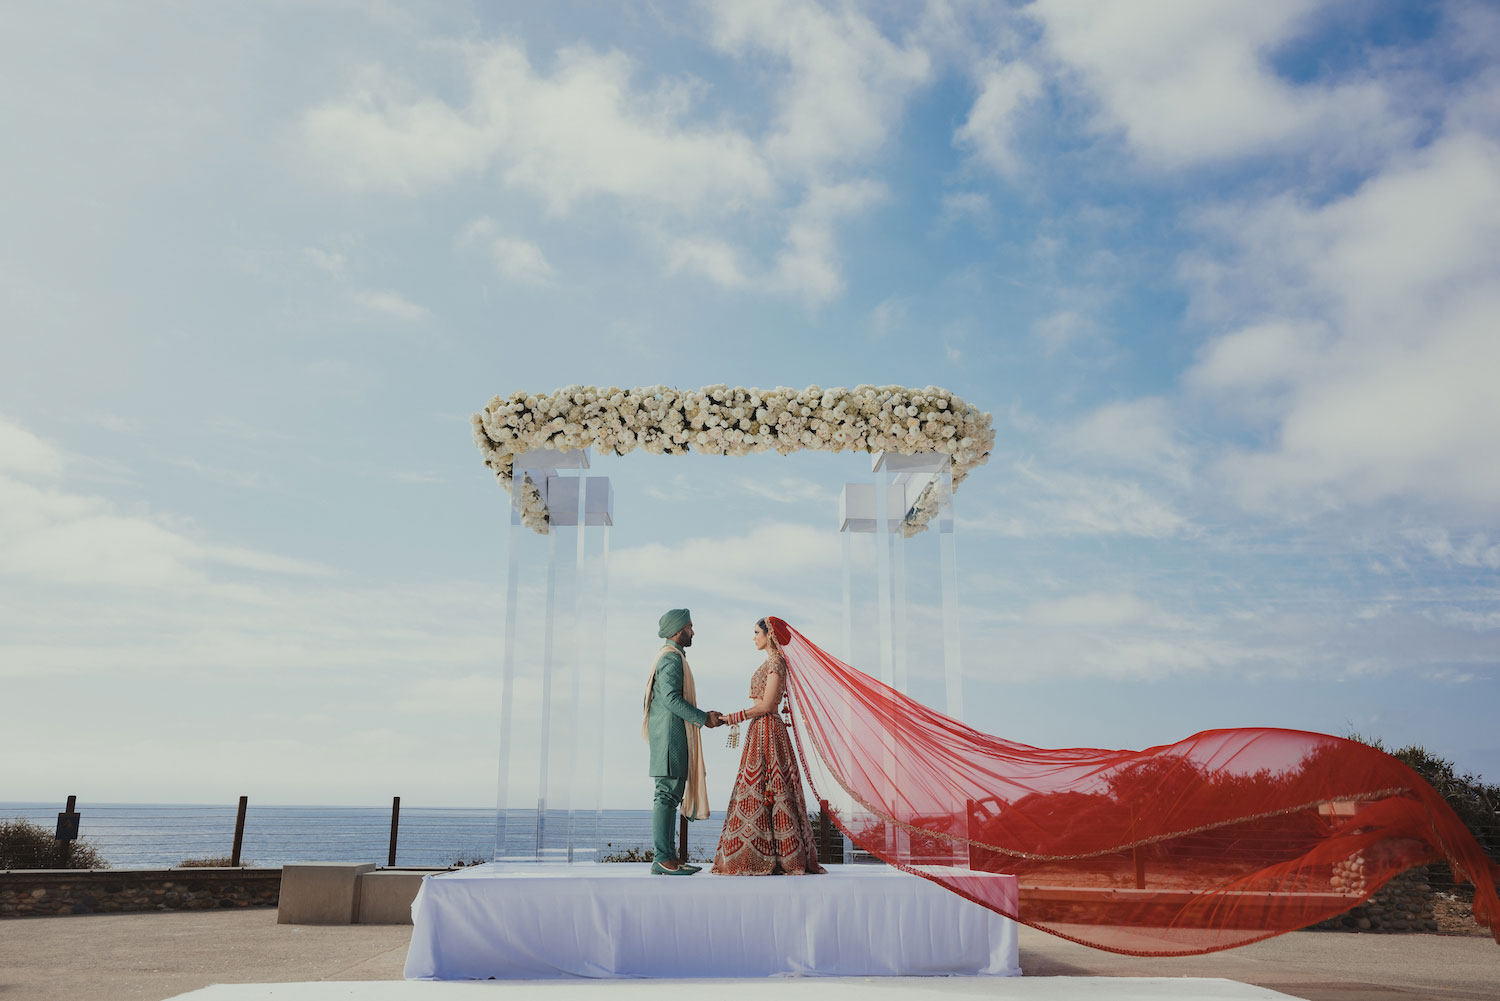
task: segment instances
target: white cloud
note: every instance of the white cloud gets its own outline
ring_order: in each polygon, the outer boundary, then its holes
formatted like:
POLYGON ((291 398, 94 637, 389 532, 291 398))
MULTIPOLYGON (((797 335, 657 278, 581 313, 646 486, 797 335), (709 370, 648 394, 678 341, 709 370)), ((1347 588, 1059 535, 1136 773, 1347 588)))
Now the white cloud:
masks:
MULTIPOLYGON (((37 462, 8 465, 0 479, 0 679, 21 704, 75 690, 81 677, 95 697, 80 705, 82 741, 98 767, 93 781, 131 799, 218 795, 195 771, 155 767, 172 756, 143 734, 172 732, 178 758, 185 741, 217 759, 223 732, 254 730, 261 712, 273 710, 279 723, 276 745, 245 759, 224 750, 225 760, 250 761, 239 781, 270 796, 320 800, 337 786, 338 768, 287 786, 282 754, 348 763, 391 754, 387 777, 440 738, 386 730, 381 724, 393 711, 387 702, 366 699, 371 687, 390 692, 407 685, 417 703, 467 691, 468 701, 493 695, 494 683, 486 678, 500 646, 493 632, 495 596, 472 583, 397 587, 352 582, 330 567, 312 561, 216 540, 179 528, 170 513, 123 509, 110 499, 78 492, 57 475, 64 462, 58 450, 45 444, 37 462), (294 680, 302 713, 283 713, 288 678, 294 680), (212 719, 183 709, 187 703, 216 705, 212 719), (328 715, 359 726, 326 726, 328 715), (147 774, 171 774, 170 781, 140 778, 147 774), (120 730, 122 711, 132 722, 120 730)), ((17 781, 44 784, 78 764, 48 760, 17 772, 17 781)), ((444 731, 454 753, 495 746, 490 734, 458 731, 444 731)), ((12 758, 35 742, 25 726, 13 726, 4 752, 12 758)), ((23 440, 30 434, 10 421, 0 421, 0 442, 23 440)), ((471 788, 492 788, 493 777, 483 775, 471 788)))
POLYGON ((865 180, 812 187, 801 205, 794 211, 783 248, 777 256, 769 283, 772 288, 801 295, 810 302, 828 301, 843 291, 844 284, 835 244, 835 226, 844 217, 858 213, 884 196, 886 188, 878 182, 865 180))
POLYGON ((8 576, 84 585, 102 584, 148 588, 193 586, 203 580, 198 564, 208 556, 199 545, 148 519, 117 514, 108 505, 96 499, 64 493, 5 478, 0 480, 0 502, 7 514, 0 531, 0 563, 8 576))
POLYGON ((326 565, 314 562, 241 547, 214 545, 206 545, 202 550, 206 560, 223 566, 295 577, 324 578, 335 576, 338 571, 326 565))
POLYGON ((328 275, 339 289, 345 302, 353 306, 358 313, 401 323, 415 323, 427 319, 430 315, 428 310, 392 290, 362 287, 350 276, 347 254, 318 247, 306 247, 299 252, 298 257, 303 263, 315 271, 328 275))
POLYGON ((353 187, 415 192, 443 185, 463 175, 495 169, 506 184, 541 196, 554 212, 565 212, 581 200, 601 196, 647 201, 663 208, 686 211, 762 201, 775 190, 769 170, 749 137, 722 126, 697 126, 685 121, 687 83, 645 90, 634 85, 635 64, 623 54, 576 47, 559 50, 552 75, 537 73, 520 45, 503 42, 466 44, 453 50, 465 68, 469 92, 463 104, 449 104, 376 68, 366 72, 350 96, 323 104, 304 115, 303 132, 311 150, 337 179, 353 187))
POLYGON ((909 297, 891 296, 884 299, 871 311, 870 322, 875 336, 883 339, 905 328, 909 316, 911 301, 909 297))
MULTIPOLYGON (((1195 592, 1190 602, 1193 612, 1169 610, 1146 596, 1130 590, 1081 591, 1033 601, 1008 614, 979 615, 980 648, 990 651, 991 675, 1020 679, 1089 678, 1154 680, 1187 673, 1253 678, 1310 679, 1365 679, 1405 672, 1457 683, 1465 676, 1493 671, 1496 619, 1486 604, 1478 610, 1445 606, 1432 609, 1401 601, 1367 615, 1355 602, 1297 591, 1295 577, 1272 581, 1270 593, 1256 593, 1265 585, 1245 576, 1227 593, 1195 592)), ((1030 594, 1039 582, 1030 574, 1015 594, 1030 594)), ((1344 721, 1337 717, 1325 724, 1331 727, 1344 721)))
POLYGON ((1086 592, 1033 602, 1011 616, 1004 616, 982 628, 999 675, 1017 679, 1089 678, 1154 680, 1187 673, 1203 674, 1234 667, 1282 668, 1290 651, 1255 641, 1248 631, 1228 628, 1226 623, 1209 615, 1193 620, 1169 613, 1134 592, 1086 592))
POLYGON ((740 251, 727 241, 711 236, 700 235, 675 238, 670 241, 667 257, 667 272, 695 274, 706 278, 723 288, 736 289, 745 287, 751 282, 740 251))
POLYGON ((1105 466, 1127 467, 1154 472, 1178 484, 1185 484, 1189 478, 1189 452, 1180 437, 1170 405, 1161 397, 1145 397, 1103 405, 1057 433, 1057 442, 1069 451, 1105 466))
POLYGON ((492 250, 497 270, 503 276, 517 281, 538 284, 550 281, 555 273, 553 267, 538 246, 528 241, 506 237, 498 237, 493 241, 492 250))
POLYGON ((1232 329, 1207 344, 1184 384, 1241 412, 1259 415, 1273 434, 1267 447, 1227 452, 1219 469, 1247 504, 1270 505, 1291 501, 1334 507, 1403 498, 1462 514, 1491 513, 1500 494, 1500 413, 1492 374, 1500 369, 1500 337, 1495 337, 1495 316, 1500 314, 1500 272, 1492 252, 1500 243, 1500 145, 1468 135, 1445 138, 1372 179, 1350 195, 1319 206, 1286 197, 1214 213, 1208 223, 1230 248, 1222 255, 1197 254, 1185 261, 1184 274, 1195 284, 1196 308, 1232 329))
POLYGON ((180 590, 203 587, 212 568, 224 567, 298 576, 324 576, 332 571, 315 564, 240 547, 209 544, 187 536, 164 521, 144 514, 123 513, 104 498, 71 492, 57 483, 63 464, 61 452, 10 421, 0 420, 0 460, 19 454, 25 461, 0 465, 0 507, 7 515, 0 523, 0 574, 15 580, 85 586, 180 590), (23 442, 22 449, 6 448, 6 444, 23 442))
MULTIPOLYGON (((622 217, 662 253, 667 274, 695 274, 726 288, 751 288, 819 303, 837 296, 845 288, 836 234, 842 222, 884 196, 883 184, 847 173, 883 148, 911 91, 929 78, 929 59, 920 46, 895 45, 871 19, 850 7, 835 14, 816 4, 790 1, 760 5, 713 5, 707 9, 714 44, 742 61, 769 56, 778 81, 776 118, 760 136, 698 112, 708 88, 690 77, 638 82, 636 64, 623 53, 576 46, 558 50, 550 72, 536 69, 521 46, 510 41, 442 45, 460 59, 467 91, 457 100, 441 98, 378 67, 365 70, 345 96, 325 102, 303 115, 300 132, 307 151, 336 183, 355 189, 423 193, 462 179, 497 179, 504 187, 538 197, 556 215, 570 214, 591 200, 608 200, 623 208, 622 217), (784 233, 768 264, 747 264, 748 248, 760 239, 767 218, 780 221, 784 233)), ((536 245, 499 234, 491 241, 498 268, 510 279, 537 282, 549 280, 554 269, 536 245)))
POLYGON ((837 499, 826 484, 794 476, 786 476, 773 479, 740 479, 739 486, 742 491, 777 503, 800 504, 813 503, 830 507, 837 499))
POLYGON ((812 186, 803 201, 789 212, 785 239, 769 270, 755 271, 745 263, 743 254, 729 241, 702 234, 667 239, 667 273, 697 274, 728 290, 756 287, 783 294, 799 296, 811 304, 831 300, 845 289, 837 241, 837 224, 885 196, 885 187, 871 180, 812 186))
POLYGON ((994 227, 994 206, 988 195, 977 191, 964 190, 945 193, 941 199, 942 209, 939 221, 945 225, 961 220, 966 220, 987 234, 994 227))
POLYGON ((309 247, 303 249, 300 253, 301 258, 313 268, 338 276, 343 276, 347 266, 347 258, 345 254, 317 247, 309 247))
POLYGON ((1221 406, 1240 410, 1252 418, 1273 419, 1288 403, 1287 396, 1319 363, 1330 342, 1330 332, 1320 322, 1273 320, 1254 324, 1215 338, 1202 348, 1195 363, 1184 376, 1184 384, 1192 392, 1218 401, 1221 406))
POLYGON ((653 543, 621 550, 612 558, 611 575, 632 581, 632 587, 682 595, 704 592, 775 602, 786 601, 786 576, 799 571, 840 566, 843 551, 836 533, 793 523, 767 523, 741 535, 726 535, 710 538, 691 538, 675 544, 653 543))
POLYGON ((1014 174, 1020 167, 1019 157, 1014 148, 1016 120, 1028 104, 1034 102, 1041 92, 1042 80, 1037 71, 1024 63, 1013 62, 1002 65, 991 65, 982 72, 979 82, 980 90, 966 120, 954 134, 954 143, 972 150, 976 159, 999 174, 1007 176, 1014 174))
POLYGON ((1232 0, 1140 0, 1127 4, 1099 5, 1066 0, 1038 0, 1025 9, 1045 27, 1045 48, 1096 97, 1101 110, 1098 127, 1119 130, 1146 161, 1176 167, 1322 144, 1345 149, 1387 145, 1407 133, 1407 125, 1394 115, 1382 86, 1362 77, 1335 84, 1294 84, 1278 77, 1267 57, 1280 45, 1298 36, 1317 12, 1317 0, 1270 0, 1251 4, 1232 0))
POLYGON ((7 473, 30 478, 43 478, 54 479, 61 475, 63 463, 61 454, 56 448, 29 431, 0 416, 0 474, 7 473))
POLYGON ((850 5, 835 12, 808 0, 772 0, 751 4, 714 4, 707 7, 715 21, 714 40, 723 49, 734 54, 765 53, 785 62, 790 71, 778 93, 779 109, 774 130, 765 143, 766 156, 778 167, 817 176, 825 166, 863 159, 883 146, 910 92, 929 78, 931 60, 920 47, 899 47, 886 38, 872 21, 850 5))
POLYGON ((1092 592, 1036 602, 1023 611, 1021 619, 1028 624, 1063 628, 1082 627, 1124 628, 1138 626, 1158 626, 1181 627, 1183 621, 1165 613, 1150 602, 1131 592, 1092 592))
POLYGON ((1097 324, 1090 316, 1075 309, 1065 309, 1047 315, 1033 325, 1033 334, 1041 342, 1044 352, 1049 356, 1054 356, 1097 337, 1097 324))
POLYGON ((326 103, 309 111, 301 121, 304 137, 314 157, 322 161, 332 181, 357 190, 370 188, 411 192, 446 183, 463 174, 478 171, 490 158, 497 140, 471 113, 461 113, 442 101, 416 93, 413 87, 375 67, 365 70, 348 100, 326 103))
POLYGON ((1023 462, 1011 465, 1012 480, 999 490, 1000 503, 974 518, 958 517, 965 530, 1012 537, 1119 535, 1161 539, 1194 532, 1195 526, 1167 502, 1149 492, 1137 482, 1103 476, 1037 469, 1023 462))
POLYGON ((493 220, 488 217, 481 217, 468 224, 461 233, 458 241, 461 246, 481 246, 490 256, 497 272, 502 277, 522 284, 548 284, 556 275, 555 269, 539 246, 529 241, 502 234, 493 220))
POLYGON ((361 309, 372 315, 405 323, 412 323, 422 321, 430 315, 426 308, 409 300, 397 293, 389 290, 373 289, 351 289, 348 293, 349 299, 361 309))
POLYGON ((1420 546, 1431 556, 1445 564, 1493 570, 1500 570, 1500 542, 1492 541, 1486 532, 1474 532, 1456 541, 1447 529, 1430 527, 1422 529, 1413 529, 1405 532, 1407 539, 1420 546))

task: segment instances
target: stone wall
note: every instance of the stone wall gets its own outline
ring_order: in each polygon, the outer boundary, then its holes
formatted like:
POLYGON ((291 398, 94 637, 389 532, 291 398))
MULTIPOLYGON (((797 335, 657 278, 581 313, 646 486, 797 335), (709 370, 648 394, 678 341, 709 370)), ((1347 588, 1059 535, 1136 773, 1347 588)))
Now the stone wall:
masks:
POLYGON ((49 915, 209 909, 260 906, 275 907, 279 899, 281 872, 280 868, 204 868, 137 870, 14 870, 0 872, 0 918, 49 915))
MULTIPOLYGON (((1352 930, 1391 933, 1414 932, 1434 932, 1439 929, 1434 910, 1434 900, 1425 867, 1418 867, 1392 878, 1366 902, 1339 916, 1314 926, 1326 930, 1352 930)), ((1358 877, 1351 871, 1348 876, 1354 890, 1362 889, 1362 877, 1358 877)))

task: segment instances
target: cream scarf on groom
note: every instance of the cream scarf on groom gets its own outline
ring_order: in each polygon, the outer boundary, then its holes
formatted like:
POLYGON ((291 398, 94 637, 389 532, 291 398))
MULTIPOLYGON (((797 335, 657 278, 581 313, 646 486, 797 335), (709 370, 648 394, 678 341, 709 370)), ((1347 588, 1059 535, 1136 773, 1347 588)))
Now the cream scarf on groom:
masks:
MULTIPOLYGON (((711 817, 706 786, 706 772, 703 760, 700 725, 683 721, 686 729, 689 756, 687 780, 680 812, 690 820, 703 820, 711 817)), ((691 705, 697 705, 694 679, 684 650, 670 643, 663 646, 657 655, 656 662, 667 652, 675 652, 681 655, 683 666, 683 696, 691 705)), ((646 688, 641 733, 649 743, 649 712, 651 700, 654 694, 655 661, 646 688)))

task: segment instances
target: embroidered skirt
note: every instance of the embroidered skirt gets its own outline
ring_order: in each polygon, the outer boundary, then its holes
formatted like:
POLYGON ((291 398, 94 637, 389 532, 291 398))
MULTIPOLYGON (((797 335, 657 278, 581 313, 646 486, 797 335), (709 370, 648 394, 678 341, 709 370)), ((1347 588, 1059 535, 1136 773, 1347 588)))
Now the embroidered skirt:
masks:
POLYGON ((719 875, 813 874, 825 872, 818 863, 813 832, 805 802, 798 767, 787 728, 780 716, 773 713, 750 721, 735 785, 729 802, 712 872, 719 875))

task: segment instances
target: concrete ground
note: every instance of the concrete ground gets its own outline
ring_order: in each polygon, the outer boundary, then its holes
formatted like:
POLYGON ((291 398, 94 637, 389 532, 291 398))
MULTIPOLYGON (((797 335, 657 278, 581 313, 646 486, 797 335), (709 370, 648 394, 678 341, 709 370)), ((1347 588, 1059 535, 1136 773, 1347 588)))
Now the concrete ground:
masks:
MULTIPOLYGON (((278 926, 274 909, 233 910, 12 919, 0 922, 0 1001, 115 1001, 120 998, 159 1001, 212 984, 400 979, 410 926, 278 926)), ((1311 1001, 1408 1001, 1440 998, 1458 1001, 1500 1001, 1500 948, 1488 939, 1419 935, 1385 936, 1303 931, 1224 953, 1179 959, 1140 959, 1099 952, 1022 927, 1019 959, 1025 976, 1219 977, 1264 987, 1311 1001)), ((976 980, 943 980, 965 995, 973 994, 976 980)))

